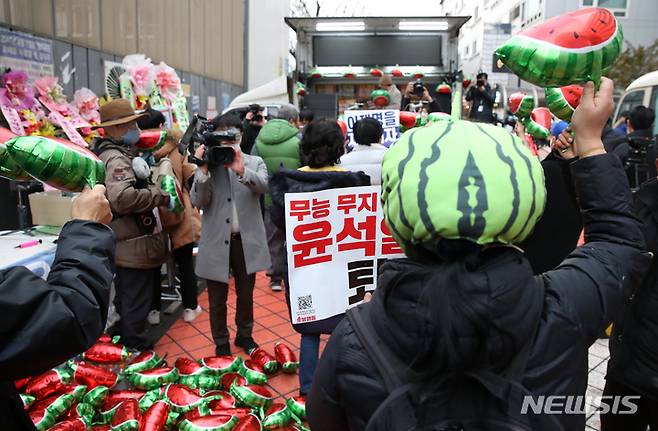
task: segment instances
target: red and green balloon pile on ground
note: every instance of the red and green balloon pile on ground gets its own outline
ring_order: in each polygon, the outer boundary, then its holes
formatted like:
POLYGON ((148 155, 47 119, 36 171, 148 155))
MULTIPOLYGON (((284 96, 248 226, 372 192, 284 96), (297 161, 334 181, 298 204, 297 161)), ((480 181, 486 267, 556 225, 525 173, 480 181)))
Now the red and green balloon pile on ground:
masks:
POLYGON ((273 403, 274 395, 264 386, 268 377, 280 370, 286 373, 295 373, 299 364, 292 350, 284 344, 278 343, 273 355, 261 348, 253 350, 248 360, 233 356, 209 357, 196 361, 186 358, 178 358, 173 367, 166 366, 165 360, 152 351, 133 354, 117 341, 105 336, 80 356, 55 369, 34 377, 16 381, 15 385, 20 394, 25 408, 38 431, 83 431, 87 430, 132 431, 196 431, 307 430, 304 397, 288 398, 285 403, 273 403))

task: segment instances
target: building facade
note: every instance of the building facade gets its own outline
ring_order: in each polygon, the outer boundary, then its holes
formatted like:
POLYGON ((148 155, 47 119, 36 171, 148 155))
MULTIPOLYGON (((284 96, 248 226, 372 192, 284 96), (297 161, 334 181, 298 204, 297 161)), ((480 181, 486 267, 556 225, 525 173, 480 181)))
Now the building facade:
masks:
POLYGON ((248 19, 250 32, 248 36, 248 77, 246 86, 249 90, 267 83, 282 75, 289 75, 288 53, 290 33, 284 19, 290 13, 290 0, 248 0, 248 19))
POLYGON ((184 85, 190 111, 205 114, 214 102, 218 112, 246 88, 248 56, 245 39, 248 29, 247 11, 249 0, 0 0, 0 47, 7 47, 9 55, 0 54, 0 66, 12 65, 15 53, 22 61, 43 62, 46 71, 50 57, 54 74, 59 77, 66 93, 70 98, 77 89, 87 86, 100 96, 104 94, 105 68, 113 62, 119 62, 127 54, 142 53, 151 58, 154 64, 163 61, 176 69, 184 85))

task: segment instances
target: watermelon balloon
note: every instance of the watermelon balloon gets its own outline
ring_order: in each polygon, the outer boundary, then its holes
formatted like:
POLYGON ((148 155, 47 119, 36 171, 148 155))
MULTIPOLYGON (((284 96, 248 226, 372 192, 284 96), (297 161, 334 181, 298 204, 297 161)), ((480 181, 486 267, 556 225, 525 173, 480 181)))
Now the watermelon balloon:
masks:
POLYGON ((396 68, 392 70, 391 69, 391 74, 393 77, 397 77, 400 78, 404 77, 404 74, 400 69, 396 68))
POLYGON ((399 114, 400 125, 406 128, 407 129, 413 128, 416 124, 417 118, 417 114, 409 111, 400 111, 399 114))
POLYGON ((443 112, 434 112, 429 114, 428 113, 427 120, 428 122, 447 121, 452 121, 452 119, 451 115, 443 112))
POLYGON ((341 129, 342 132, 344 137, 348 136, 347 135, 348 130, 347 125, 344 120, 340 119, 337 119, 337 123, 341 129))
POLYGON ((546 102, 549 110, 558 118, 565 121, 570 122, 572 116, 580 101, 583 91, 583 87, 579 85, 571 85, 559 88, 545 88, 546 102))
POLYGON ((550 131, 552 120, 551 113, 548 108, 541 107, 539 108, 535 108, 531 113, 530 117, 524 119, 523 123, 526 128, 526 132, 536 139, 547 139, 550 135, 550 131))
POLYGON ((528 117, 535 106, 534 98, 533 97, 522 92, 517 92, 512 94, 509 98, 508 103, 509 108, 512 113, 519 118, 524 118, 528 117))
POLYGON ((4 128, 0 127, 0 176, 12 180, 25 181, 30 179, 30 177, 9 155, 5 143, 9 140, 17 136, 9 130, 4 128))
POLYGON ((452 90, 450 86, 444 82, 443 82, 436 87, 436 92, 440 94, 451 94, 452 90))
POLYGON ((420 70, 416 70, 415 72, 414 70, 413 77, 415 79, 420 79, 424 77, 426 75, 420 70))
POLYGON ((496 50, 496 54, 502 62, 521 78, 536 85, 544 87, 559 87, 590 80, 598 83, 604 69, 613 64, 620 52, 623 39, 621 27, 612 13, 605 8, 583 8, 550 19, 527 28, 510 39, 496 50))
POLYGON ((377 89, 379 90, 374 90, 371 94, 371 99, 375 106, 380 107, 384 107, 390 104, 391 99, 388 91, 381 89, 377 89))
POLYGON ((309 73, 309 77, 314 79, 321 78, 322 76, 322 74, 318 68, 313 68, 309 73))
POLYGON ((357 76, 355 71, 350 67, 343 73, 343 77, 349 79, 355 79, 356 77, 357 76))
POLYGON ((377 68, 373 68, 371 69, 370 70, 370 74, 375 77, 382 77, 383 75, 383 71, 377 68))
POLYGON ((93 187, 97 184, 103 183, 105 179, 105 170, 103 162, 92 152, 84 148, 62 140, 58 140, 37 136, 21 136, 9 140, 6 144, 8 155, 24 170, 33 177, 49 185, 65 191, 78 192, 82 191, 85 186, 93 187))
POLYGON ((519 138, 497 126, 460 120, 436 122, 426 127, 409 130, 387 151, 382 164, 382 199, 384 217, 392 235, 408 256, 415 257, 418 244, 431 250, 441 239, 464 239, 479 244, 501 243, 506 244, 518 243, 528 236, 544 209, 546 192, 542 167, 519 138))
POLYGON ((139 139, 135 146, 142 150, 149 150, 154 151, 158 149, 164 145, 166 138, 167 134, 165 130, 147 130, 141 132, 139 139))
POLYGON ((299 96, 304 96, 308 93, 304 84, 300 82, 297 82, 295 86, 295 93, 299 96))
POLYGON ((472 76, 468 75, 470 76, 464 78, 462 82, 463 87, 466 88, 467 88, 471 85, 472 81, 472 76))

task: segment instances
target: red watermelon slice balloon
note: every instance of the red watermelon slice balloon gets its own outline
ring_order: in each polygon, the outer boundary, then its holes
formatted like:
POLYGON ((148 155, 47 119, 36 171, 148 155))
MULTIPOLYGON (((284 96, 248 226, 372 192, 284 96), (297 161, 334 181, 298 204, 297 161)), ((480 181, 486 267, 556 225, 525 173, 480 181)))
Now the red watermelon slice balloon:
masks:
POLYGON ((545 139, 549 138, 552 119, 550 111, 544 107, 540 107, 534 109, 531 113, 530 117, 525 119, 524 123, 527 133, 537 139, 545 139))
POLYGON ((583 8, 550 19, 542 23, 536 24, 520 32, 497 49, 496 53, 500 60, 516 74, 524 80, 543 87, 558 87, 591 80, 598 83, 604 69, 612 65, 620 52, 623 39, 622 29, 615 17, 609 10, 602 8, 583 8))
POLYGON ((463 88, 467 88, 471 85, 472 81, 472 76, 468 75, 470 76, 464 78, 462 82, 463 88))
POLYGON ((373 68, 371 69, 370 70, 370 74, 375 77, 379 77, 383 76, 383 71, 377 68, 373 68))
POLYGON ((309 72, 309 77, 315 79, 321 78, 322 76, 322 74, 319 69, 315 68, 309 72))
POLYGON ((404 73, 399 69, 396 68, 391 71, 391 75, 394 77, 398 77, 399 78, 404 77, 404 73))
POLYGON ((416 124, 417 119, 417 115, 415 113, 408 111, 400 111, 399 113, 400 125, 404 127, 406 129, 413 128, 416 124))
POLYGON ((512 94, 509 98, 508 102, 508 106, 510 110, 513 114, 519 118, 524 118, 529 116, 535 105, 533 97, 522 92, 517 92, 512 94))
POLYGON ((546 100, 548 108, 557 118, 569 122, 575 110, 578 106, 583 92, 583 87, 579 85, 572 85, 559 88, 545 88, 546 100))
POLYGON ((444 82, 443 82, 436 87, 436 92, 440 94, 451 94, 452 90, 450 86, 444 82))
POLYGON ((377 89, 379 90, 374 90, 371 94, 371 99, 374 104, 378 107, 384 107, 390 104, 390 99, 391 101, 390 95, 387 91, 382 89, 377 89))

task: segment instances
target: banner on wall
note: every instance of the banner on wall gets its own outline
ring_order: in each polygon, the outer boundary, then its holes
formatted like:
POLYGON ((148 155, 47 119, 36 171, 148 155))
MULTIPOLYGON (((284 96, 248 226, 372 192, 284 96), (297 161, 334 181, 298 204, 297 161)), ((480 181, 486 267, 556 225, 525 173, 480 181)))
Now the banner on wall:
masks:
POLYGON ((12 31, 4 28, 0 28, 0 68, 10 68, 16 70, 21 70, 27 73, 30 83, 44 75, 54 75, 53 48, 52 40, 17 31, 12 31))
POLYGON ((292 323, 305 323, 328 318, 343 313, 363 300, 365 293, 376 289, 378 269, 387 259, 404 257, 403 252, 391 236, 383 218, 379 196, 380 186, 368 186, 328 190, 311 193, 286 193, 285 201, 287 252, 292 323))
POLYGON ((347 125, 348 135, 351 147, 357 144, 354 140, 353 129, 355 123, 359 120, 368 117, 374 118, 382 124, 383 132, 383 144, 388 147, 389 147, 399 139, 399 110, 357 110, 351 111, 349 110, 344 112, 345 121, 347 125))

